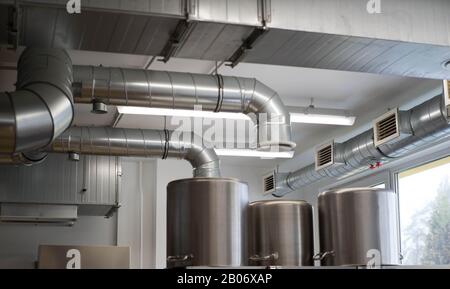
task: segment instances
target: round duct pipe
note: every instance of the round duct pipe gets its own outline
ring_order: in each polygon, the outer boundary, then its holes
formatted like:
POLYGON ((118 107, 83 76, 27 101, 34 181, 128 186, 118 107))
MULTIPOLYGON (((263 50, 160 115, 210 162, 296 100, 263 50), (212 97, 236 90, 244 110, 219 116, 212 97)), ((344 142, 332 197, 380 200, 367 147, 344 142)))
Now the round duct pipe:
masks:
POLYGON ((190 109, 194 110, 196 106, 201 106, 203 110, 217 112, 232 112, 248 114, 255 124, 257 133, 257 149, 264 150, 285 151, 293 149, 296 145, 292 140, 291 133, 290 116, 279 95, 272 89, 255 79, 249 78, 215 75, 132 69, 86 66, 74 66, 74 100, 78 103, 92 103, 101 102, 107 105, 137 106, 176 109, 190 109))
POLYGON ((20 57, 18 64, 17 91, 0 93, 0 153, 8 155, 22 155, 9 158, 11 160, 15 159, 33 161, 41 160, 44 155, 33 152, 47 146, 71 125, 73 117, 72 76, 72 64, 69 56, 64 50, 27 48, 20 57))

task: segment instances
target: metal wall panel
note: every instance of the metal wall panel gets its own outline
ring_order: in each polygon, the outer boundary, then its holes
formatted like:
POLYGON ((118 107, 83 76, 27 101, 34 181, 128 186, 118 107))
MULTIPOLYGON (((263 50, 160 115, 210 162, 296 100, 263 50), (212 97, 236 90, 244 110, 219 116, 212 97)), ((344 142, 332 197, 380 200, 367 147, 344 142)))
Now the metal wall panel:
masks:
POLYGON ((0 202, 28 203, 68 204, 89 205, 115 205, 117 202, 119 162, 117 157, 95 156, 81 156, 80 161, 76 162, 68 160, 67 155, 63 154, 51 154, 44 162, 30 167, 22 166, 0 166, 0 202))

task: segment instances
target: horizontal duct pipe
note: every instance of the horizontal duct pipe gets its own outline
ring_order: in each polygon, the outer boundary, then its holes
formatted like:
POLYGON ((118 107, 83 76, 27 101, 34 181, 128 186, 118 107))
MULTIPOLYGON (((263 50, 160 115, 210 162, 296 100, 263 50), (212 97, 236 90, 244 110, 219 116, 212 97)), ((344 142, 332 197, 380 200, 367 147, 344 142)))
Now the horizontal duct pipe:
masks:
POLYGON ((78 103, 90 103, 101 102, 112 105, 121 105, 178 109, 195 109, 198 105, 203 110, 217 112, 228 112, 243 113, 255 118, 257 132, 257 149, 264 150, 284 151, 293 149, 296 145, 291 139, 291 130, 289 113, 277 93, 256 79, 216 75, 186 73, 130 69, 83 66, 74 66, 74 101, 78 103))
POLYGON ((380 0, 329 0, 325 1, 295 0, 274 1, 268 0, 224 1, 197 0, 193 1, 179 0, 147 0, 135 1, 130 5, 130 0, 100 1, 82 1, 82 14, 68 14, 66 8, 67 0, 37 0, 29 1, 1 0, 8 5, 0 5, 0 24, 17 23, 18 34, 0 34, 0 44, 13 46, 17 43, 23 46, 35 45, 76 50, 160 56, 166 61, 171 57, 230 62, 233 66, 241 62, 359 72, 439 79, 450 79, 450 40, 449 36, 450 1, 442 0, 421 1, 413 0, 386 1, 380 0), (17 8, 17 13, 7 17, 9 7, 17 8))
POLYGON ((450 136, 450 129, 443 97, 439 95, 407 111, 400 114, 399 121, 402 126, 407 126, 411 130, 412 134, 396 142, 384 144, 376 148, 373 139, 373 129, 368 130, 350 139, 335 148, 334 153, 334 159, 339 161, 340 164, 335 164, 329 167, 317 170, 314 163, 298 170, 287 174, 284 173, 276 175, 276 189, 273 193, 274 196, 281 197, 288 193, 296 190, 329 177, 336 178, 341 178, 352 175, 367 170, 372 163, 379 162, 386 163, 396 158, 402 157, 444 138, 450 136))
POLYGON ((192 133, 184 133, 179 135, 169 131, 111 128, 102 128, 72 127, 57 138, 47 150, 47 152, 87 154, 98 155, 106 155, 136 157, 149 157, 174 158, 184 159, 190 162, 193 168, 193 173, 195 177, 220 177, 219 160, 214 150, 198 136, 192 133))
POLYGON ((17 91, 0 93, 0 162, 32 162, 40 160, 42 155, 33 152, 49 145, 57 137, 71 125, 73 117, 72 74, 72 63, 66 52, 62 50, 53 50, 31 48, 24 51, 19 59, 18 68, 17 91))

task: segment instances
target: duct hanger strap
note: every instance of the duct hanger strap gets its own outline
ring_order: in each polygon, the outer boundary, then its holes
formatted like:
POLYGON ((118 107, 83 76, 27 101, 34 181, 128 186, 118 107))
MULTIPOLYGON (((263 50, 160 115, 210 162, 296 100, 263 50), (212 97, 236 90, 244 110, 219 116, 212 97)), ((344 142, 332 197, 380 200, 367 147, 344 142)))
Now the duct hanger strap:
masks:
POLYGON ((218 97, 216 107, 214 110, 214 112, 220 112, 222 107, 224 95, 224 83, 223 76, 219 74, 216 74, 218 86, 218 97))

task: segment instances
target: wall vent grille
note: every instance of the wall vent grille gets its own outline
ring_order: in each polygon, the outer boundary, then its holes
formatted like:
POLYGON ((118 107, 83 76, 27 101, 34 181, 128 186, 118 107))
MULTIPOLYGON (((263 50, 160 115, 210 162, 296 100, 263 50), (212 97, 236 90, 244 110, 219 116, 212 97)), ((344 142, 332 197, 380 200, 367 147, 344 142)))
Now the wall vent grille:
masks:
POLYGON ((272 172, 263 177, 263 190, 264 194, 269 194, 275 191, 276 187, 275 178, 275 174, 276 173, 272 172))
POLYGON ((325 168, 334 164, 334 142, 330 142, 332 143, 327 143, 320 146, 316 148, 315 157, 315 169, 318 170, 325 168))
POLYGON ((399 117, 398 109, 396 109, 388 112, 375 120, 373 125, 374 135, 374 143, 376 147, 386 143, 393 139, 394 139, 400 136, 399 123, 398 115, 399 117))

